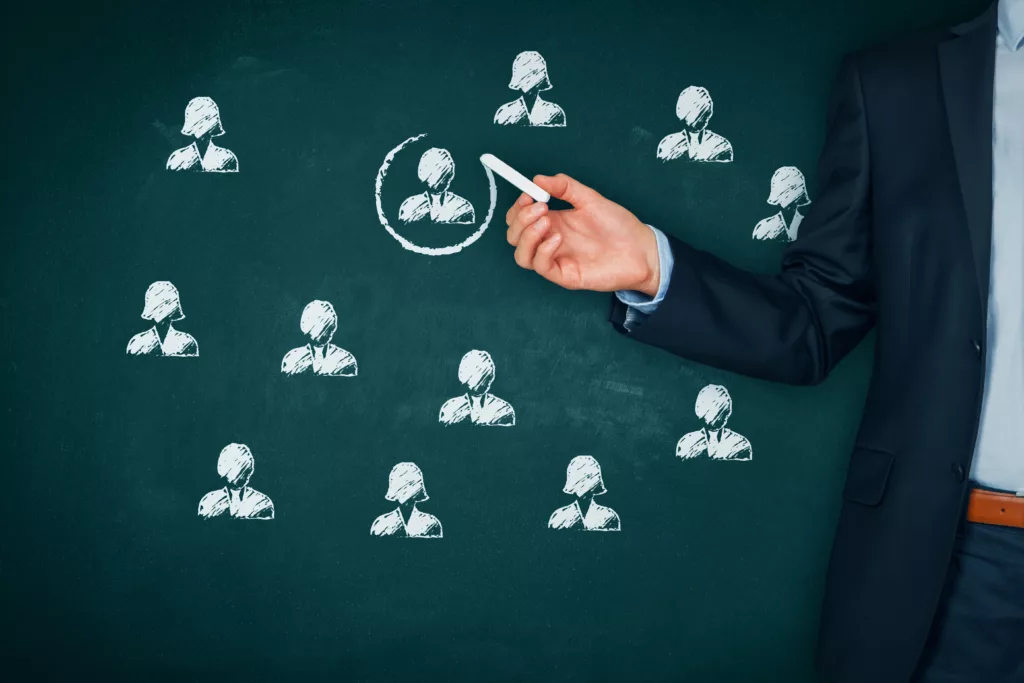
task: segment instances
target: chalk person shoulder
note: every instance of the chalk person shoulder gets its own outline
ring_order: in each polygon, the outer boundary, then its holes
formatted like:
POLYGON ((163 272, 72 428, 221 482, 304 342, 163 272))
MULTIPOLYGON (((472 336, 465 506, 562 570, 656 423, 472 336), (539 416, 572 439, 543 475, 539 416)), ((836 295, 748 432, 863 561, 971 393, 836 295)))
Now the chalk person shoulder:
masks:
POLYGON ((136 356, 195 357, 199 355, 197 342, 190 334, 174 329, 173 323, 183 320, 185 316, 181 308, 179 292, 173 284, 167 281, 159 281, 151 284, 145 293, 144 308, 141 318, 153 322, 152 328, 132 337, 127 345, 126 354, 136 356))

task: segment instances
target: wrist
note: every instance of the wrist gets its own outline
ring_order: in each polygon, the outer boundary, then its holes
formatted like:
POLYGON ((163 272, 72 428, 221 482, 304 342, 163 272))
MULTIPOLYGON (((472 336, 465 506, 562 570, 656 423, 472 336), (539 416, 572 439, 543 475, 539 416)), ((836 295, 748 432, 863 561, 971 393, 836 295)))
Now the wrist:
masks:
POLYGON ((643 247, 642 251, 644 276, 634 289, 652 298, 656 297, 659 291, 661 278, 660 263, 657 240, 652 229, 645 225, 641 225, 645 235, 641 240, 643 247))

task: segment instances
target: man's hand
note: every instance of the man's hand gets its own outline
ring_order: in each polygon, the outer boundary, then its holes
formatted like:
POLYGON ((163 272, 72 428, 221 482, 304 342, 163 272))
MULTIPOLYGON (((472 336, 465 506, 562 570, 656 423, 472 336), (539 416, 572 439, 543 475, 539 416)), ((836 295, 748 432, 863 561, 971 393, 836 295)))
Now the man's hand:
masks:
POLYGON ((544 278, 567 289, 585 289, 597 291, 635 290, 653 297, 657 293, 660 276, 656 239, 652 231, 625 208, 605 198, 594 190, 563 174, 552 176, 535 176, 533 181, 553 196, 571 204, 573 209, 550 211, 546 203, 537 203, 524 193, 506 213, 507 241, 515 247, 515 260, 521 267, 534 270, 544 278))

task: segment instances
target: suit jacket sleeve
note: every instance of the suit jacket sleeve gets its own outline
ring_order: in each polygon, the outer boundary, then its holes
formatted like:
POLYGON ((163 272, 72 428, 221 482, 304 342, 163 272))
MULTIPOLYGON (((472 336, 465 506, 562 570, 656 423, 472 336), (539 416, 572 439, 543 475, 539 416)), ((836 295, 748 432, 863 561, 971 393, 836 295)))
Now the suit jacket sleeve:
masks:
MULTIPOLYGON (((633 338, 707 365, 760 378, 796 384, 818 383, 864 336, 874 323, 875 289, 873 281, 869 143, 860 79, 855 62, 849 57, 843 62, 830 103, 826 140, 818 165, 819 193, 801 227, 800 237, 786 250, 779 275, 750 273, 669 237, 675 263, 667 295, 656 311, 628 334, 633 338)), ((621 332, 627 306, 613 297, 611 320, 621 332)))

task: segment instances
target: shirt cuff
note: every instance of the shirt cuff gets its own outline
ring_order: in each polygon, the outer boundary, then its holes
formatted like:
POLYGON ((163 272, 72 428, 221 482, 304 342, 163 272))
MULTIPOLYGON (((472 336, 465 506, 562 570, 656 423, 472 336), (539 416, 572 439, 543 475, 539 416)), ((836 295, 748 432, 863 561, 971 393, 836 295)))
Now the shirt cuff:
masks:
POLYGON ((657 246, 660 274, 658 291, 653 298, 635 290, 620 290, 615 292, 615 296, 628 307, 623 325, 628 330, 656 311, 667 294, 674 264, 674 257, 667 239, 663 232, 652 226, 648 226, 655 235, 657 246))

